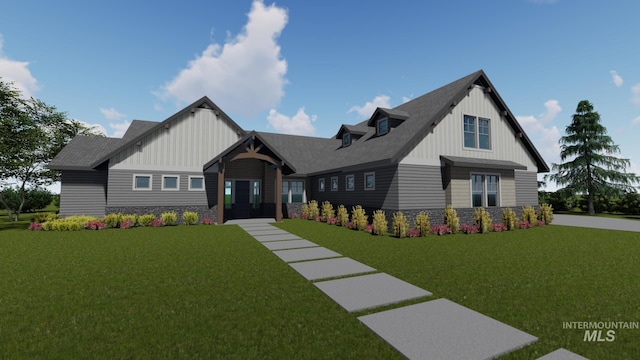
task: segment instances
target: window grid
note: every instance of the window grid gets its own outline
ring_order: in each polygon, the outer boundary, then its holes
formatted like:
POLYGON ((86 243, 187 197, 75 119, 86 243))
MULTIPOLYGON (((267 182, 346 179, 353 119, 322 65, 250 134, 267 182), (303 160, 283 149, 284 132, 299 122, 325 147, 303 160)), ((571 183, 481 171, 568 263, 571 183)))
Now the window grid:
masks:
POLYGON ((485 174, 471 174, 471 201, 472 207, 494 207, 499 206, 499 175, 485 174))
POLYGON ((464 115, 463 120, 463 139, 465 148, 471 148, 487 150, 491 150, 490 123, 490 119, 486 118, 479 118, 474 116, 464 115))

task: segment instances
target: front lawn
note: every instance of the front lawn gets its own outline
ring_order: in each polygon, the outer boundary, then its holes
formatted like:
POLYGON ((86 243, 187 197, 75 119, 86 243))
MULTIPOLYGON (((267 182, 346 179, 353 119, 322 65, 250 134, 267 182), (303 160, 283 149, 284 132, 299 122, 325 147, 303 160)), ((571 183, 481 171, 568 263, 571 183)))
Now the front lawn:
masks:
POLYGON ((399 239, 387 236, 377 236, 312 221, 295 219, 283 222, 279 227, 434 293, 434 298, 444 297, 536 336, 540 339, 536 344, 506 356, 505 359, 533 359, 562 347, 592 359, 630 359, 640 352, 640 330, 617 330, 613 342, 584 342, 585 330, 563 329, 563 322, 576 321, 615 321, 640 322, 640 233, 553 226, 499 233, 435 236, 399 239))
POLYGON ((236 226, 210 226, 198 225, 157 228, 114 229, 97 231, 61 232, 37 232, 7 229, 0 231, 0 355, 1 359, 24 358, 144 358, 157 359, 192 358, 281 359, 306 358, 344 359, 349 358, 399 358, 398 354, 380 339, 256 241, 236 226))

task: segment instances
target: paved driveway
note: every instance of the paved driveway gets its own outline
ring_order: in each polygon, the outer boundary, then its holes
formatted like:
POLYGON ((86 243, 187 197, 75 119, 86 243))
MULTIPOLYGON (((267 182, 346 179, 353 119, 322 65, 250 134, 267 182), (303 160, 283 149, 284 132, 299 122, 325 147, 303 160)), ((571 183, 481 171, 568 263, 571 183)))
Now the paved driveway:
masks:
POLYGON ((592 228, 607 229, 640 232, 640 220, 632 220, 612 218, 592 216, 566 215, 554 214, 553 220, 552 224, 559 225, 592 228))

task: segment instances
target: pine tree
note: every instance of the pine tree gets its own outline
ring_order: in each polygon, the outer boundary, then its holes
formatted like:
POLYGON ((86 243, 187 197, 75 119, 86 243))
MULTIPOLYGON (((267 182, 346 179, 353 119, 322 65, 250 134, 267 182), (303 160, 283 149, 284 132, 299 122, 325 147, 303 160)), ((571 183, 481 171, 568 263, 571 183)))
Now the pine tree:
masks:
POLYGON ((640 182, 640 177, 625 171, 630 164, 629 159, 621 159, 612 155, 620 153, 619 148, 607 134, 607 130, 600 122, 600 116, 589 101, 585 100, 579 102, 571 123, 566 128, 566 135, 560 138, 561 150, 561 164, 553 164, 554 174, 550 175, 550 179, 574 193, 582 193, 587 195, 589 215, 595 214, 594 199, 595 194, 606 195, 618 194, 630 191, 635 193, 635 189, 632 185, 640 182))

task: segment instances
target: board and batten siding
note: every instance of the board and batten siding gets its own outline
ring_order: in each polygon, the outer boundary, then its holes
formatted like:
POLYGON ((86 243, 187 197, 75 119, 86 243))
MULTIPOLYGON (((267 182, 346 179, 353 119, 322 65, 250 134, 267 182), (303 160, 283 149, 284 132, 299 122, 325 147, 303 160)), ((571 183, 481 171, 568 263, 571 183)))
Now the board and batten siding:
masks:
POLYGON ((341 204, 348 206, 360 205, 364 207, 372 208, 397 210, 399 209, 398 188, 398 169, 396 165, 364 170, 352 171, 345 170, 339 173, 328 173, 323 175, 313 176, 311 179, 311 195, 307 195, 308 200, 317 200, 320 204, 324 201, 329 201, 336 207, 341 204), (365 181, 364 174, 371 172, 375 173, 375 190, 365 190, 364 181, 365 181), (354 175, 355 179, 355 190, 346 191, 346 175, 354 175), (338 191, 331 191, 331 177, 338 176, 338 191), (319 178, 325 178, 325 191, 319 191, 319 178))
POLYGON ((534 205, 538 204, 537 177, 537 173, 517 170, 515 170, 515 180, 516 202, 516 206, 534 205))
POLYGON ((400 164, 397 171, 398 181, 398 204, 399 210, 434 208, 445 208, 445 192, 443 188, 441 166, 425 166, 400 164))
POLYGON ((95 171, 78 171, 66 170, 62 171, 60 205, 60 216, 63 217, 75 215, 84 215, 102 217, 105 215, 105 211, 107 194, 107 169, 95 171))
POLYGON ((528 167, 528 171, 538 172, 536 162, 522 143, 522 138, 516 137, 511 127, 501 115, 499 110, 489 95, 484 93, 482 87, 474 86, 465 98, 429 132, 408 151, 401 163, 420 163, 425 160, 439 161, 439 155, 486 159, 511 161, 528 167), (469 149, 463 147, 463 115, 475 116, 490 119, 490 150, 469 149))
POLYGON ((206 186, 204 190, 188 190, 189 182, 189 176, 204 176, 203 172, 183 172, 161 171, 127 170, 109 170, 107 200, 109 207, 120 207, 183 206, 187 205, 196 206, 208 205, 206 186), (152 190, 133 190, 134 175, 152 175, 152 190), (179 175, 179 190, 162 190, 162 175, 179 175))
POLYGON ((503 170, 476 168, 460 167, 451 167, 447 166, 445 170, 446 174, 445 178, 447 178, 449 182, 446 189, 446 198, 454 208, 471 208, 471 173, 486 174, 497 174, 500 176, 499 181, 499 196, 500 206, 505 207, 516 206, 516 189, 514 177, 514 170, 503 170))
POLYGON ((168 123, 168 127, 159 127, 145 137, 140 139, 140 146, 135 143, 113 156, 110 160, 110 167, 129 169, 138 165, 161 167, 201 167, 216 156, 239 140, 240 136, 222 117, 216 116, 213 110, 197 108, 194 113, 188 112, 168 123))

